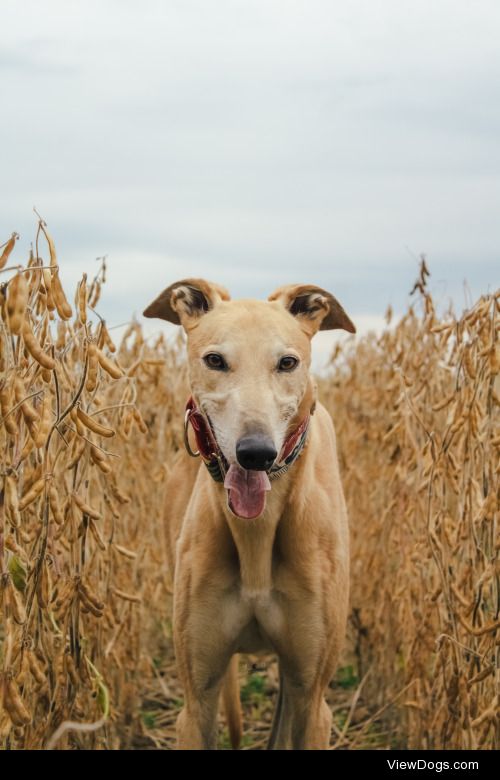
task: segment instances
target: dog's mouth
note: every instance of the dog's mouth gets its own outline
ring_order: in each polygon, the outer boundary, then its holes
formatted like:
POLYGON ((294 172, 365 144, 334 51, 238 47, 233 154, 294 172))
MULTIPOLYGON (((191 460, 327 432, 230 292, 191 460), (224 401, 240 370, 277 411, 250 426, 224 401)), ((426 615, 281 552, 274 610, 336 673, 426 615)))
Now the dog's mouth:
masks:
POLYGON ((232 513, 240 518, 253 519, 261 515, 264 511, 266 503, 266 492, 271 490, 271 485, 266 471, 247 470, 236 464, 232 464, 229 468, 225 477, 224 486, 228 492, 228 504, 232 513))

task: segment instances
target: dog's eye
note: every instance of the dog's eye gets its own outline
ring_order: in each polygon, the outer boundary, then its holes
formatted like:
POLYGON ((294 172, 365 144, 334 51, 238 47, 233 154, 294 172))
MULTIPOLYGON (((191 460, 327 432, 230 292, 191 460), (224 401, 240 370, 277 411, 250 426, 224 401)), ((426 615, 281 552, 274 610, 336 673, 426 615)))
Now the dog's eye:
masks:
POLYGON ((283 372, 291 371, 298 365, 299 361, 296 357, 292 356, 285 356, 280 359, 278 366, 278 371, 285 371, 283 372))
POLYGON ((209 353, 203 357, 204 362, 210 369, 222 371, 227 370, 228 366, 223 356, 217 353, 209 353))

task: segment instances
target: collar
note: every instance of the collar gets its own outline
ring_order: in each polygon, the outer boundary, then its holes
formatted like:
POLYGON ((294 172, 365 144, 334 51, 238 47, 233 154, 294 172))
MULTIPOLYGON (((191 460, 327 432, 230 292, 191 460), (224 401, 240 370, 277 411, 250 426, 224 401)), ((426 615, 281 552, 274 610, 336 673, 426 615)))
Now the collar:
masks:
MULTIPOLYGON (((189 455, 193 457, 201 457, 215 482, 223 482, 229 466, 219 447, 209 420, 198 408, 193 397, 189 397, 186 406, 184 424, 184 444, 189 455), (192 426, 199 451, 194 452, 189 444, 188 429, 188 424, 192 426)), ((287 437, 277 458, 272 467, 267 472, 270 479, 275 479, 285 473, 302 452, 306 442, 310 419, 310 413, 306 416, 295 430, 287 437)))

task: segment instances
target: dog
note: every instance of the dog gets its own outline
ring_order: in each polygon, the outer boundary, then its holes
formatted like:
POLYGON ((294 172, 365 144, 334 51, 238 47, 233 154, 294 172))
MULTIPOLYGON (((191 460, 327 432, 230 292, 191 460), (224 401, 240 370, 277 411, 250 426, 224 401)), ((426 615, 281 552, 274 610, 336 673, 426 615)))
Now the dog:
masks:
POLYGON ((179 452, 166 486, 167 503, 165 515, 168 559, 173 572, 174 594, 173 622, 175 654, 186 701, 177 721, 178 749, 216 749, 218 703, 222 696, 232 747, 238 748, 242 732, 237 653, 274 652, 279 658, 280 686, 268 749, 326 749, 330 741, 331 713, 323 695, 335 671, 346 628, 349 582, 349 543, 347 513, 339 472, 334 429, 329 413, 316 399, 317 388, 310 374, 311 339, 318 330, 341 328, 354 334, 354 325, 338 301, 327 291, 312 285, 281 286, 266 300, 231 300, 225 288, 202 279, 184 279, 165 289, 143 314, 181 325, 185 331, 191 392, 185 415, 185 442, 188 453, 179 452))

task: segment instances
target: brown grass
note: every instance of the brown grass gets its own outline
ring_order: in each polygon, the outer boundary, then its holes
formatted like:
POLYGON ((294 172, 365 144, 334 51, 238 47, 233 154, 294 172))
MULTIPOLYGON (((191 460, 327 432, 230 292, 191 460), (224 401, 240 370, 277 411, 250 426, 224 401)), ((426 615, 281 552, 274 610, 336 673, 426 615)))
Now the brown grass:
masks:
MULTIPOLYGON (((0 286, 0 447, 3 454, 0 483, 0 746, 9 749, 170 747, 181 696, 172 661, 166 567, 161 516, 165 481, 172 455, 182 444, 182 413, 188 390, 181 337, 174 345, 162 339, 145 340, 139 324, 132 323, 116 352, 105 324, 94 311, 105 276, 104 264, 91 284, 82 278, 71 317, 62 299, 55 248, 41 221, 34 252, 24 267, 13 266, 16 236, 0 249, 0 266, 6 281, 0 286)), ((435 313, 423 268, 418 300, 401 321, 381 335, 349 340, 335 351, 330 377, 320 380, 322 397, 335 418, 352 530, 352 606, 349 643, 350 662, 329 694, 334 716, 333 744, 342 748, 402 746, 428 748, 498 748, 498 639, 500 591, 498 563, 499 397, 498 295, 484 296, 458 320, 449 312, 443 321, 435 313)), ((263 746, 277 674, 273 662, 252 659, 245 703, 248 748, 263 746)))

